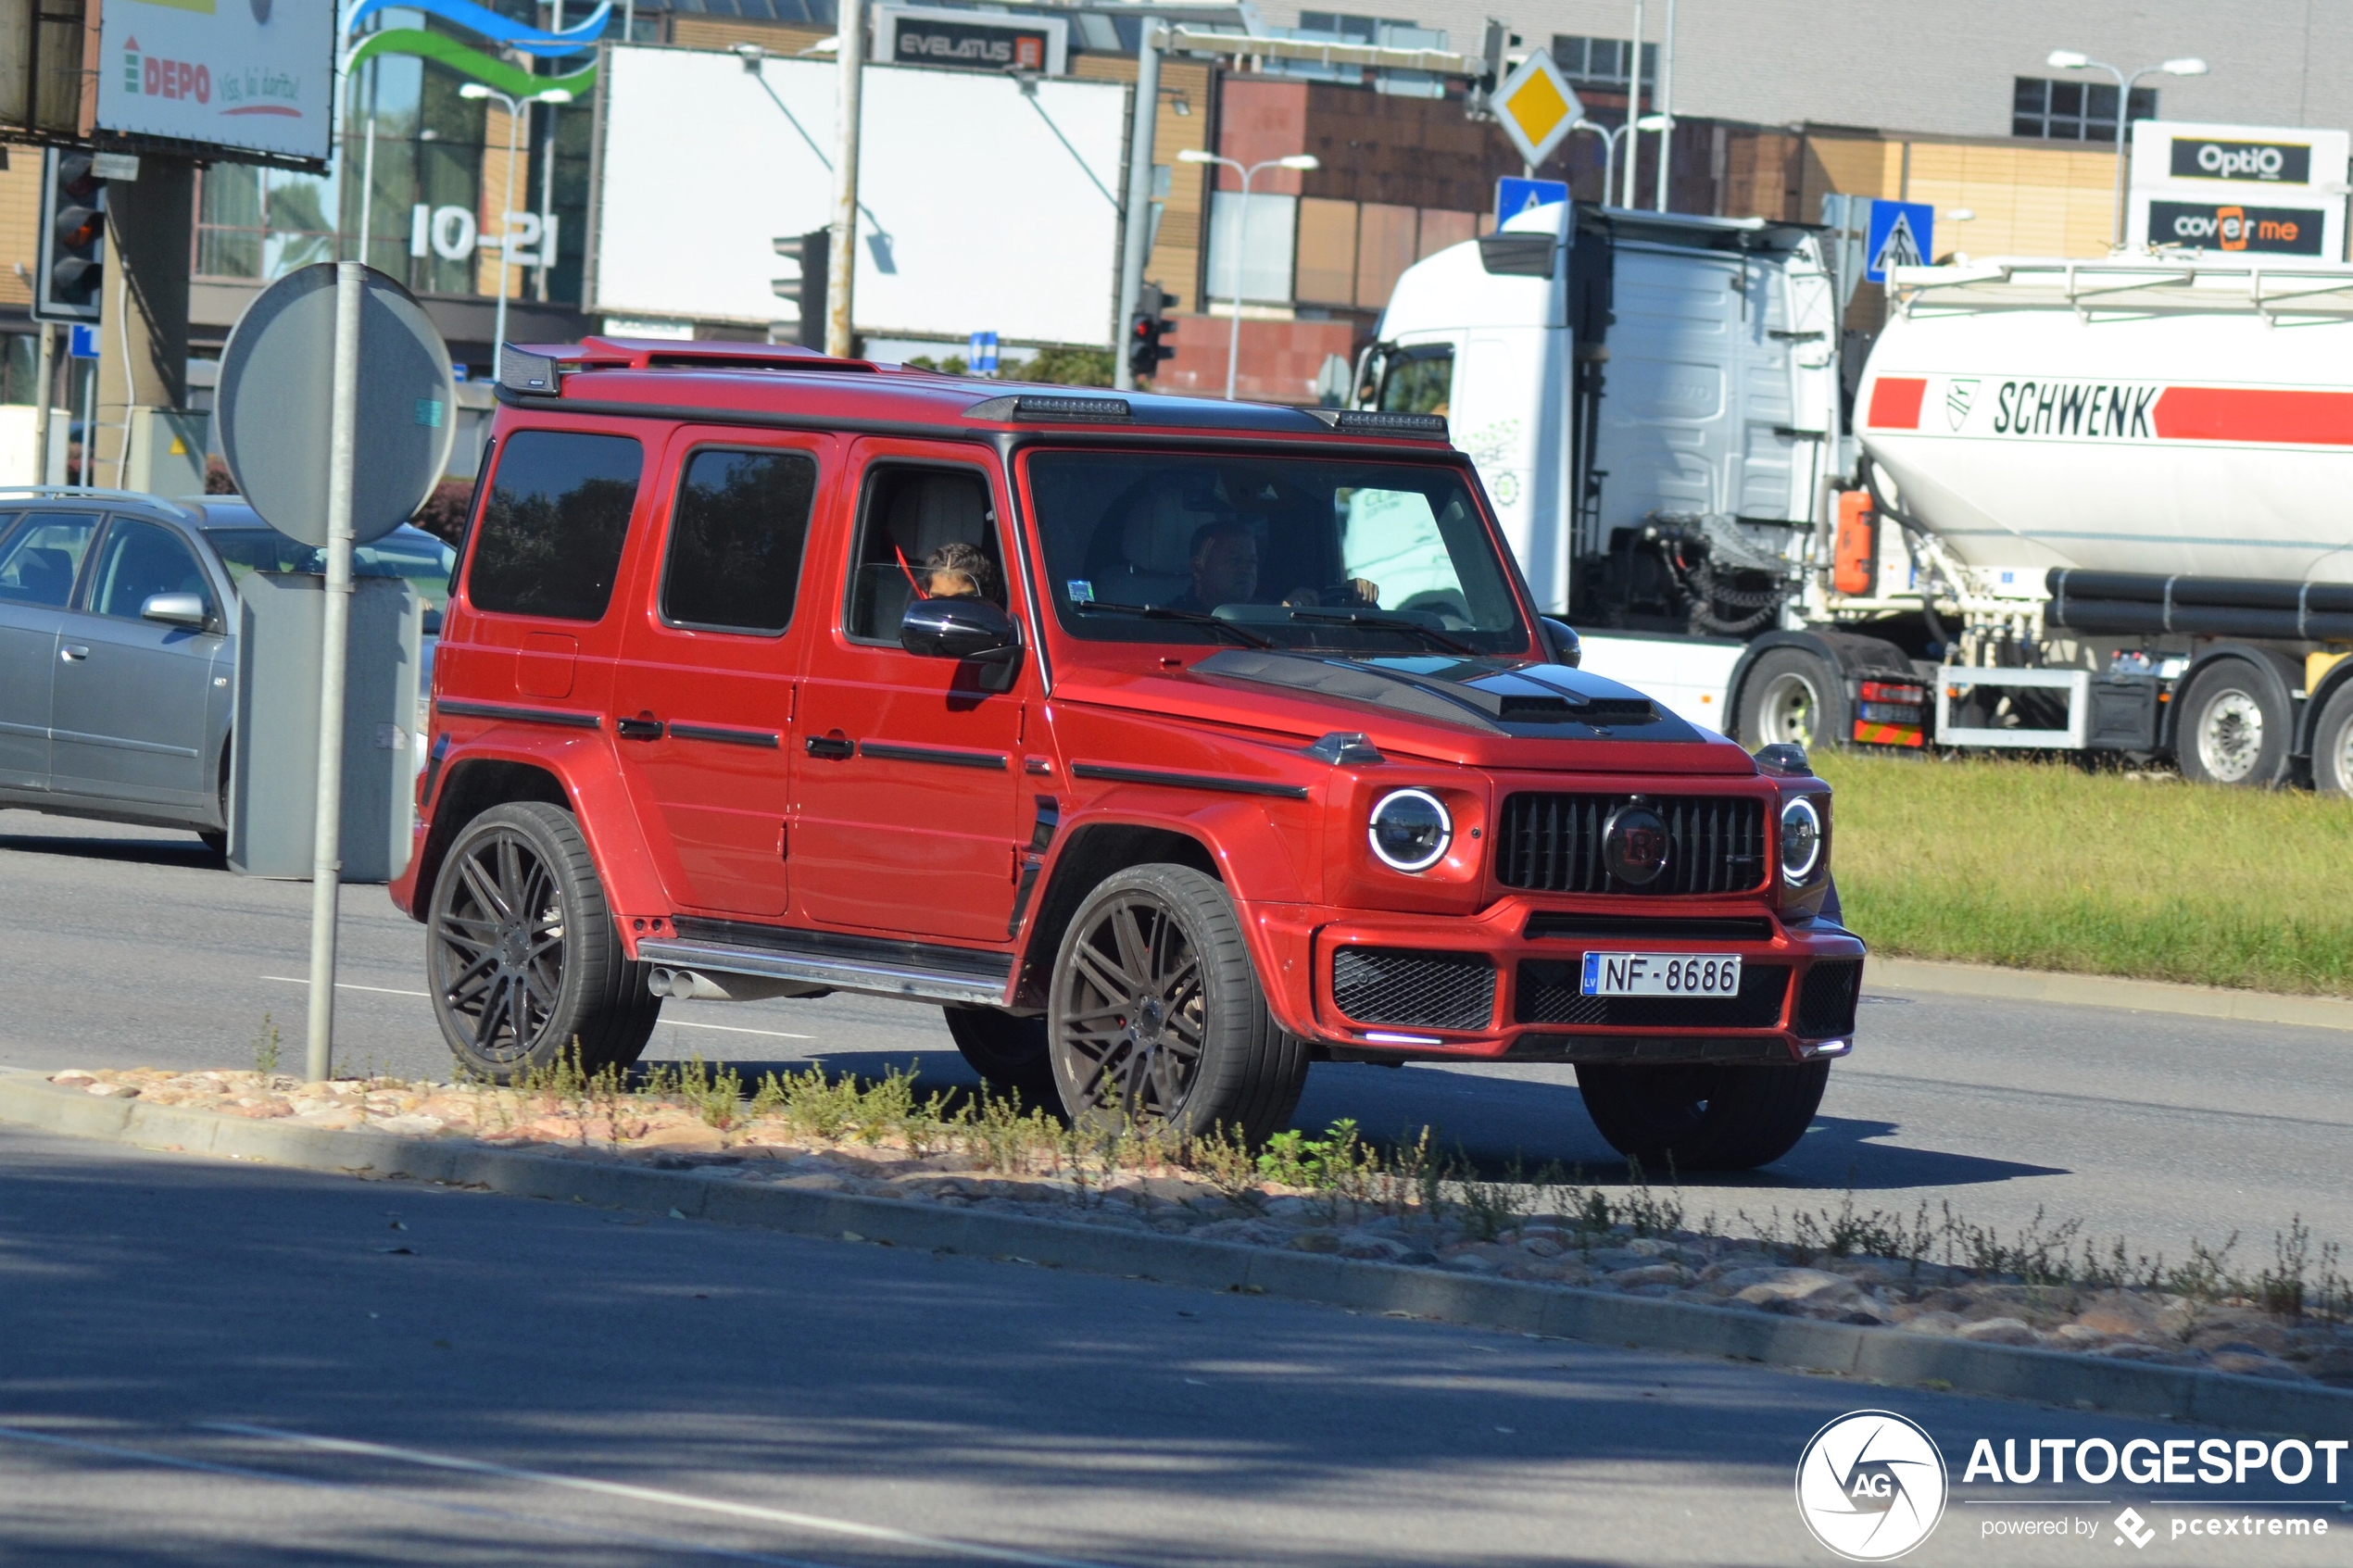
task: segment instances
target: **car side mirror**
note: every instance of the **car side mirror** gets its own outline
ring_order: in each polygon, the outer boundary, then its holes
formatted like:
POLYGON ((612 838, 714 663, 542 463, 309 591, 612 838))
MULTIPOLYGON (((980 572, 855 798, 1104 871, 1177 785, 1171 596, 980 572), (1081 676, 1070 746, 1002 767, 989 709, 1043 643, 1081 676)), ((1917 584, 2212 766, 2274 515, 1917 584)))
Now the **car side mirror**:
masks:
POLYGON ((143 602, 140 611, 141 619, 199 630, 208 627, 211 618, 203 596, 191 593, 168 593, 151 596, 143 602))
POLYGON ((441 633, 443 626, 443 612, 440 608, 430 608, 423 610, 422 616, 421 633, 427 636, 436 636, 441 633))
POLYGON ((1540 627, 1554 661, 1573 668, 1581 664, 1581 641, 1576 631, 1566 622, 1548 617, 1540 617, 1540 627))
POLYGON ((1008 612, 988 600, 974 597, 938 597, 912 600, 903 614, 899 640, 907 651, 926 657, 1009 664, 1019 653, 1020 642, 1017 625, 1008 612))

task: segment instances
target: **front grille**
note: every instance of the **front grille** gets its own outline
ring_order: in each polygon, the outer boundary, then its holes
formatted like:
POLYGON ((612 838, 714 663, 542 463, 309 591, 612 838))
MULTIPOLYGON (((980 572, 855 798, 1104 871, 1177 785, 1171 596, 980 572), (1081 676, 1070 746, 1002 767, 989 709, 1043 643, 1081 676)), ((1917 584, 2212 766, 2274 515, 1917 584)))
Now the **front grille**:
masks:
POLYGON ((1792 972, 1787 965, 1744 963, 1740 993, 1732 997, 1591 997, 1581 994, 1583 966, 1580 960, 1526 960, 1519 967, 1514 1021, 1529 1024, 1632 1027, 1771 1028, 1779 1023, 1792 972))
POLYGON ((1798 1034, 1812 1038, 1851 1035, 1854 1029, 1862 965, 1861 959, 1820 960, 1812 966, 1802 984, 1794 1026, 1798 1034))
POLYGON ((1627 795, 1522 793, 1506 797, 1501 816, 1494 852, 1500 882, 1512 888, 1555 893, 1677 895, 1736 893, 1755 889, 1765 881, 1766 846, 1764 804, 1754 797, 1640 797, 1667 822, 1669 838, 1667 863, 1658 879, 1644 888, 1623 884, 1609 874, 1603 855, 1603 830, 1614 809, 1638 797, 1627 795))
POLYGON ((1489 1028, 1493 1017, 1496 971, 1488 959, 1476 955, 1350 947, 1336 951, 1333 976, 1335 1000, 1342 1013, 1362 1023, 1467 1030, 1489 1028))

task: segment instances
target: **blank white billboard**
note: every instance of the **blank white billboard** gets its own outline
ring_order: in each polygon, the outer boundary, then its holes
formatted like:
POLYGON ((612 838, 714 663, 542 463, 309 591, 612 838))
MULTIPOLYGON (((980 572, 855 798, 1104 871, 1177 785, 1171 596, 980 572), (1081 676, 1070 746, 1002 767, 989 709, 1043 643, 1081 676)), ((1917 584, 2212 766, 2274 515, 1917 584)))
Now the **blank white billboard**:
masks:
MULTIPOLYGON (((854 325, 864 335, 953 338, 991 330, 1007 341, 1101 346, 1113 345, 1126 90, 1123 84, 1045 80, 1027 96, 1015 78, 992 73, 871 65, 864 71, 854 325)), ((613 48, 600 88, 598 176, 592 198, 589 313, 761 324, 789 318, 772 283, 792 270, 772 244, 831 222, 837 68, 831 60, 765 59, 756 73, 736 54, 639 46, 613 48)))

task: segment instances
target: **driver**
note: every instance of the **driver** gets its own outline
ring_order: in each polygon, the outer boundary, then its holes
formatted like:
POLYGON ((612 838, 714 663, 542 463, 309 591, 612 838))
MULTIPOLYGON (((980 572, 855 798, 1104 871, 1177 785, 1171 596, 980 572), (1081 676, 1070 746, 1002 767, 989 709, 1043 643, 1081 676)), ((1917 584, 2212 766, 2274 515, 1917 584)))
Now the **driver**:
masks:
POLYGON ((1172 608, 1203 613, 1212 612, 1222 605, 1256 603, 1259 560, 1257 538, 1247 523, 1236 517, 1224 517, 1202 525, 1193 534, 1189 554, 1191 585, 1172 608))

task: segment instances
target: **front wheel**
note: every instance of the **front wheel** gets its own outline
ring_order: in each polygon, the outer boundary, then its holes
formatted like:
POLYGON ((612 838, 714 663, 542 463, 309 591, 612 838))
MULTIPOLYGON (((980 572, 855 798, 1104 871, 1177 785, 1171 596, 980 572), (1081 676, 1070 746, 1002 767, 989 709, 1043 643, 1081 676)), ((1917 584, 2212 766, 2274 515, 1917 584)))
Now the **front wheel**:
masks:
POLYGON ((1579 1090, 1596 1127, 1616 1150, 1655 1172, 1669 1169, 1679 1172, 1747 1170, 1769 1163, 1792 1150, 1809 1127, 1825 1090, 1830 1063, 1825 1060, 1792 1067, 1704 1066, 1639 1067, 1606 1064, 1579 1065, 1577 1073, 1579 1090))
POLYGON ((428 922, 428 972, 435 1016, 459 1064, 473 1076, 503 1083, 576 1055, 585 1073, 635 1062, 659 1019, 660 1001, 648 990, 643 965, 628 961, 585 841, 569 813, 544 803, 520 802, 495 807, 468 823, 452 844, 434 882, 428 922))
POLYGON ((1818 657, 1802 648, 1782 646, 1761 656, 1743 682, 1738 723, 1740 739, 1752 748, 1773 744, 1793 744, 1809 750, 1843 745, 1851 732, 1845 693, 1840 674, 1818 657))
POLYGON ((1194 868, 1151 863, 1116 873, 1097 886, 1080 905, 1060 946, 1050 994, 1048 1049, 1062 1101, 1075 1123, 1103 1131, 1154 1125, 1183 1137, 1203 1135, 1227 1126, 1255 1144, 1286 1126, 1303 1085, 1307 1063, 1304 1043, 1280 1030, 1268 1011, 1230 899, 1221 883, 1194 868))

